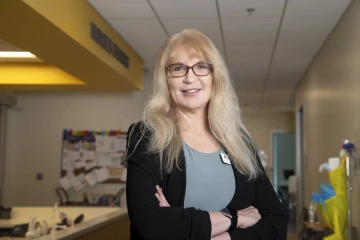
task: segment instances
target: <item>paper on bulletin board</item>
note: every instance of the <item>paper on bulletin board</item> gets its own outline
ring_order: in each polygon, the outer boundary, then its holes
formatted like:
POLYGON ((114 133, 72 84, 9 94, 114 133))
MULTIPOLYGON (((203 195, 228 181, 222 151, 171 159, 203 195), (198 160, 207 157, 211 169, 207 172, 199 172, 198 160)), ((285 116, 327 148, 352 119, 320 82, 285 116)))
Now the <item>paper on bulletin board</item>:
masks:
POLYGON ((112 152, 117 151, 116 146, 116 136, 107 136, 108 151, 112 152))
POLYGON ((68 177, 71 184, 74 189, 74 190, 78 191, 82 189, 84 186, 80 180, 80 179, 74 176, 70 176, 72 177, 68 177))
POLYGON ((97 166, 109 166, 111 165, 111 161, 109 157, 109 153, 107 152, 96 152, 96 156, 95 159, 96 157, 97 166))
POLYGON ((86 171, 91 169, 95 167, 96 167, 97 163, 96 160, 85 160, 85 169, 86 171))
POLYGON ((127 168, 124 168, 120 177, 120 180, 124 182, 126 182, 127 178, 127 168))
POLYGON ((82 153, 82 159, 85 160, 95 160, 95 151, 91 150, 83 150, 82 153))
POLYGON ((77 160, 75 162, 75 167, 76 169, 85 168, 85 161, 81 159, 77 160))
POLYGON ((59 181, 60 185, 64 190, 68 190, 69 189, 72 187, 70 182, 68 178, 68 177, 65 176, 65 177, 60 178, 59 181))
POLYGON ((110 166, 113 167, 120 167, 121 165, 122 160, 124 156, 124 153, 111 153, 109 154, 110 166))
POLYGON ((107 167, 103 167, 99 169, 95 169, 95 171, 94 169, 96 177, 98 182, 103 182, 109 179, 109 171, 107 167))
POLYGON ((109 173, 109 179, 120 179, 120 178, 122 174, 122 172, 124 168, 120 167, 112 167, 108 169, 109 173))
POLYGON ((93 186, 98 182, 97 179, 95 172, 95 170, 94 170, 89 173, 85 175, 85 178, 87 182, 90 186, 93 186))
POLYGON ((95 143, 96 151, 99 152, 104 152, 109 151, 109 147, 108 136, 98 135, 96 135, 95 138, 95 143))
POLYGON ((117 147, 115 147, 117 151, 121 151, 125 152, 126 150, 126 136, 120 135, 118 135, 114 138, 116 139, 116 143, 115 146, 117 147))
POLYGON ((70 167, 74 168, 75 166, 75 161, 81 158, 80 156, 80 152, 79 151, 69 150, 64 150, 63 153, 63 162, 62 167, 64 171, 70 167))
POLYGON ((83 173, 80 174, 76 176, 79 181, 80 181, 84 188, 87 184, 87 182, 85 178, 85 174, 83 173))

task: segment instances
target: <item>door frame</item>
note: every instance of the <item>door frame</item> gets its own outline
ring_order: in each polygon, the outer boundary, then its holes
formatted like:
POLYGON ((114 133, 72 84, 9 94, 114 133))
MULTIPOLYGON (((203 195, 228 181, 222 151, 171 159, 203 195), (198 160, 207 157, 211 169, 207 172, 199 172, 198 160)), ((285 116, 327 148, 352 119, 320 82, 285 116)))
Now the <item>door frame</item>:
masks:
POLYGON ((297 188, 296 209, 296 232, 300 232, 303 222, 301 218, 303 214, 302 212, 304 205, 304 167, 305 161, 304 156, 305 158, 304 147, 305 132, 304 115, 304 107, 300 106, 296 111, 296 169, 297 188))
POLYGON ((272 175, 273 187, 276 193, 278 194, 278 187, 277 180, 275 177, 277 173, 277 163, 275 163, 275 158, 274 147, 274 135, 280 133, 291 133, 291 132, 284 130, 271 130, 270 139, 270 154, 272 158, 272 175))

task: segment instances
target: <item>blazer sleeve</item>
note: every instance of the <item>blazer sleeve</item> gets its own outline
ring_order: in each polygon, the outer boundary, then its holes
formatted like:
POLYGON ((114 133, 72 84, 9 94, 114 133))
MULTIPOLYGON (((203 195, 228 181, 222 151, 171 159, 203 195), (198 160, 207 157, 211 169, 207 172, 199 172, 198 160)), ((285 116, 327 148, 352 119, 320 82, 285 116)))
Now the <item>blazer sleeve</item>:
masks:
POLYGON ((286 211, 279 199, 270 181, 267 176, 263 167, 257 154, 256 155, 257 159, 257 163, 261 169, 261 173, 259 177, 255 180, 255 200, 253 206, 258 209, 261 216, 261 220, 256 224, 250 228, 242 229, 237 229, 233 230, 230 234, 232 240, 244 239, 249 240, 286 240, 287 236, 287 218, 286 211))
POLYGON ((131 139, 127 138, 128 150, 128 159, 127 182, 126 192, 128 212, 131 223, 131 228, 143 239, 152 239, 175 240, 180 239, 209 240, 211 237, 211 225, 209 213, 205 211, 197 210, 194 208, 168 207, 160 207, 157 199, 155 196, 156 190, 155 186, 160 184, 161 180, 159 163, 156 163, 157 159, 152 159, 153 154, 148 154, 145 137, 141 137, 140 124, 137 124, 133 130, 134 125, 130 126, 128 133, 131 134, 131 139), (139 141, 140 137, 144 139, 139 141))

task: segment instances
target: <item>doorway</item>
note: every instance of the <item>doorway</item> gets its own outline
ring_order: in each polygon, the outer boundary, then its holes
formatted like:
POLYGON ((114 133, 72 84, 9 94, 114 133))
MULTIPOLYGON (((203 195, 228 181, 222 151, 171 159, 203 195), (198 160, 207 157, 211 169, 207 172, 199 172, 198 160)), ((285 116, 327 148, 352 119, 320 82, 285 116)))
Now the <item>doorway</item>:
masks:
POLYGON ((294 194, 291 190, 293 187, 289 187, 289 183, 293 186, 294 184, 295 175, 296 157, 295 133, 281 132, 272 132, 273 158, 273 182, 274 188, 278 195, 281 201, 284 206, 289 209, 289 215, 288 232, 295 232, 295 219, 294 194))

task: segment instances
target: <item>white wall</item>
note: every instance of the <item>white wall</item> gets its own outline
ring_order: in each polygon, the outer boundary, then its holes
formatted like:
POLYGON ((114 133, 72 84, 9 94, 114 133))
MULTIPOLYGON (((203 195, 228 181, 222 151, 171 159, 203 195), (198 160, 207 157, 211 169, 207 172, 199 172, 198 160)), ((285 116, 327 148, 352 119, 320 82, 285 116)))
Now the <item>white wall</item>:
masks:
MULTIPOLYGON (((9 110, 8 115, 6 154, 4 204, 13 206, 26 205, 36 206, 51 205, 57 200, 54 189, 58 186, 58 179, 60 175, 60 166, 62 135, 63 129, 77 129, 103 130, 120 129, 126 131, 130 124, 141 119, 141 113, 143 109, 145 96, 144 92, 137 92, 133 93, 46 93, 26 93, 16 94, 18 104, 23 110, 9 110), (36 173, 43 173, 44 180, 36 181, 36 173)), ((94 192, 116 193, 119 188, 125 186, 120 184, 100 184, 95 187, 85 189, 85 191, 94 192)), ((79 199, 82 194, 69 191, 71 200, 79 199)))

